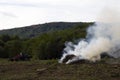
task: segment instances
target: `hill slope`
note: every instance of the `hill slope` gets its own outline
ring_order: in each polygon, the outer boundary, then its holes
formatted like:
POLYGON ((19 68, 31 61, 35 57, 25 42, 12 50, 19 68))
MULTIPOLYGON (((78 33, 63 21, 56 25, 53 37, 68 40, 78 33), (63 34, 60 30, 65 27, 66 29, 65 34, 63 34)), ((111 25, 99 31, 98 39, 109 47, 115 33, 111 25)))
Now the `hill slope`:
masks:
POLYGON ((18 36, 22 38, 29 38, 37 36, 43 33, 57 31, 58 30, 62 30, 70 28, 74 26, 81 25, 85 23, 77 22, 51 22, 53 23, 49 23, 34 25, 28 26, 20 28, 15 28, 6 30, 2 30, 0 31, 0 35, 7 34, 11 36, 17 35, 18 36))

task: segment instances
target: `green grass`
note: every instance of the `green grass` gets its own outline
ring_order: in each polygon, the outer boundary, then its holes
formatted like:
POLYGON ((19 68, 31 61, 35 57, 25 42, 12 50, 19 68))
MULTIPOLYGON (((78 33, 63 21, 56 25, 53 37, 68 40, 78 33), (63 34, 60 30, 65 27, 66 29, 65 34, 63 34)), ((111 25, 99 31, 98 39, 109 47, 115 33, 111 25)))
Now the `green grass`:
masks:
POLYGON ((73 64, 71 65, 59 64, 57 60, 39 60, 25 61, 15 62, 11 62, 7 60, 3 59, 0 59, 0 80, 120 80, 120 64, 109 64, 101 62, 96 63, 92 64, 94 63, 73 64))

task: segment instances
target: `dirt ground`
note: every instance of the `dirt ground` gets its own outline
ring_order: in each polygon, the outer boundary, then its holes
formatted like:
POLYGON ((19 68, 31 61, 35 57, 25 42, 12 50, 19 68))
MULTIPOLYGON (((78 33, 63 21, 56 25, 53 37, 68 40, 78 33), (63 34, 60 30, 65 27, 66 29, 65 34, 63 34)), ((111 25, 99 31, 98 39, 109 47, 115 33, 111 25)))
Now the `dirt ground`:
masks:
POLYGON ((25 61, 11 62, 7 60, 3 59, 0 59, 0 80, 120 80, 120 64, 116 62, 109 64, 110 63, 111 63, 109 59, 109 61, 105 63, 104 61, 95 63, 91 63, 73 64, 68 65, 64 64, 59 64, 57 60, 37 60, 25 61))

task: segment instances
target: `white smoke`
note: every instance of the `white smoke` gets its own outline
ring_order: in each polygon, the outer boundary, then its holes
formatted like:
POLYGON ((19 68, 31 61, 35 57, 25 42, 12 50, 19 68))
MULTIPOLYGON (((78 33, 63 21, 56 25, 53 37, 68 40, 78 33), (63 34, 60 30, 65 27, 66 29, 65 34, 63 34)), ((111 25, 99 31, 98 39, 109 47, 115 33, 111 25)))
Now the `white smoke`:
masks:
POLYGON ((106 14, 99 19, 100 22, 95 23, 94 25, 89 27, 87 30, 87 35, 85 40, 83 40, 79 41, 77 45, 73 44, 72 42, 68 42, 66 45, 66 49, 65 47, 64 52, 62 58, 60 60, 61 64, 63 60, 67 55, 72 55, 72 54, 76 56, 75 58, 74 56, 74 58, 67 61, 66 64, 68 64, 74 61, 85 59, 86 60, 93 61, 93 62, 97 61, 101 59, 101 54, 105 52, 110 56, 114 57, 115 58, 119 58, 120 56, 120 22, 119 24, 120 20, 120 15, 119 17, 117 12, 116 14, 115 10, 113 13, 113 11, 109 10, 107 10, 103 12, 105 13, 103 14, 106 14), (112 12, 112 16, 110 13, 112 12), (115 11, 115 15, 114 14, 114 13, 115 11))

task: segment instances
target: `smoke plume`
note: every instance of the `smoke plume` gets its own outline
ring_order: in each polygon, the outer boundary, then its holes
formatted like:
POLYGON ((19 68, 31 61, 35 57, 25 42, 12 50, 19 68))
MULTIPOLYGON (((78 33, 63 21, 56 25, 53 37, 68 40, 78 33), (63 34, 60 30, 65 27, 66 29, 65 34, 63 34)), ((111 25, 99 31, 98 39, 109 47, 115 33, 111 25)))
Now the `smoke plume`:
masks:
POLYGON ((105 53, 110 56, 115 58, 119 58, 120 56, 120 17, 118 12, 108 9, 107 9, 103 11, 103 15, 100 16, 100 18, 98 18, 98 22, 97 22, 92 26, 90 26, 87 30, 87 34, 86 39, 82 40, 79 41, 78 44, 74 44, 71 42, 66 43, 66 49, 65 47, 63 55, 59 62, 62 63, 63 63, 63 61, 66 57, 68 55, 76 55, 71 59, 70 59, 65 63, 68 64, 75 61, 80 60, 84 60, 82 59, 94 62, 100 60, 101 58, 101 54, 104 53, 105 53))

